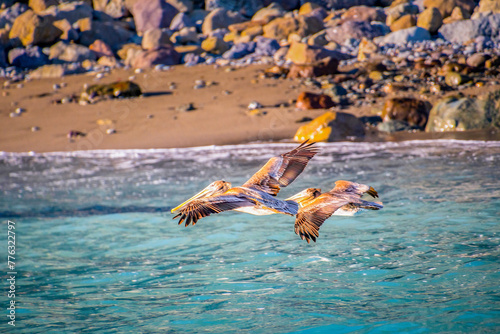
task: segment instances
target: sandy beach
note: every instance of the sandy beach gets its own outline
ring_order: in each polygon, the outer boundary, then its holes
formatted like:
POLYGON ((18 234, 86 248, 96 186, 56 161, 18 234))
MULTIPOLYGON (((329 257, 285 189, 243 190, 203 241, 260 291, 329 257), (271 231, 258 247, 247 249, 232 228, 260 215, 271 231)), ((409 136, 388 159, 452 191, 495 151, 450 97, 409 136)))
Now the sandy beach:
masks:
MULTIPOLYGON (((93 73, 66 76, 60 79, 42 79, 10 84, 2 89, 0 115, 0 150, 10 152, 41 152, 106 149, 144 149, 236 144, 263 141, 291 140, 300 125, 297 121, 305 117, 314 118, 324 113, 326 109, 303 110, 297 109, 294 102, 300 92, 306 90, 314 92, 313 88, 305 88, 299 80, 261 78, 261 73, 269 65, 255 65, 244 67, 219 67, 204 65, 189 67, 178 65, 164 71, 146 70, 137 74, 132 70, 117 69, 100 79, 93 73), (94 104, 82 105, 76 102, 62 104, 54 102, 67 96, 78 95, 83 91, 84 84, 108 83, 130 79, 139 84, 144 96, 137 98, 101 100, 94 104), (251 101, 257 101, 263 105, 260 116, 249 113, 248 106, 251 101), (79 131, 87 135, 69 140, 67 135, 71 131, 79 131), (25 110, 20 117, 8 117, 17 107, 25 110), (200 89, 194 89, 195 80, 204 80, 207 85, 200 89), (182 112, 182 106, 193 103, 194 110, 182 112), (108 134, 108 129, 114 129, 116 133, 108 134), (61 89, 54 89, 54 85, 60 85, 61 89)), ((396 140, 452 138, 463 139, 498 140, 498 134, 487 131, 436 133, 399 133, 395 135, 378 136, 368 135, 364 140, 396 140)), ((351 106, 342 110, 357 116, 374 115, 382 106, 385 99, 381 98, 371 105, 358 108, 351 106)), ((479 89, 474 87, 462 93, 474 94, 499 89, 495 86, 486 86, 479 89)))

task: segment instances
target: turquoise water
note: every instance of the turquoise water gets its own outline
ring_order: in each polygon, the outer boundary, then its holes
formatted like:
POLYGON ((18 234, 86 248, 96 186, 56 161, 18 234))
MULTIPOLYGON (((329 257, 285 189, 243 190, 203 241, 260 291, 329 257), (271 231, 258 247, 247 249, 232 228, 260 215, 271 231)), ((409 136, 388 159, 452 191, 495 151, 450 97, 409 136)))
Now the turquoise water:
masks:
MULTIPOLYGON (((238 213, 225 213, 204 218, 194 227, 177 226, 168 210, 217 178, 240 185, 273 155, 288 151, 294 144, 254 145, 163 150, 30 154, 0 154, 0 204, 1 228, 7 245, 7 219, 16 222, 16 328, 9 326, 5 315, 0 324, 1 332, 24 333, 124 333, 468 333, 498 333, 500 329, 500 168, 500 142, 418 141, 414 142, 361 144, 349 143, 325 144, 300 177, 279 195, 285 197, 308 187, 332 188, 334 180, 345 179, 371 185, 378 191, 385 205, 383 210, 352 217, 333 217, 323 225, 317 243, 309 245, 293 233, 293 217, 281 215, 255 216, 238 213)), ((0 300, 6 316, 8 287, 5 283, 0 300)), ((4 283, 7 271, 6 254, 2 266, 4 283)))

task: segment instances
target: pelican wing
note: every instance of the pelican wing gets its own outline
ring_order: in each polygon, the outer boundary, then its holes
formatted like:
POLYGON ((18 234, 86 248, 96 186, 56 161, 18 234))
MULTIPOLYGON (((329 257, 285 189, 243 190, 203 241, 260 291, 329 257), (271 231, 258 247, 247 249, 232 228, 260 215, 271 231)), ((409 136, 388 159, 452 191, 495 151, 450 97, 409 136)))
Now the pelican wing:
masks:
POLYGON ((185 227, 191 224, 195 225, 198 220, 211 214, 226 211, 248 206, 253 206, 255 203, 248 199, 232 195, 226 195, 225 194, 197 199, 190 202, 180 209, 180 213, 176 215, 173 219, 180 218, 178 225, 185 221, 185 227))
POLYGON ((316 243, 316 239, 319 235, 319 230, 324 221, 330 217, 339 208, 349 203, 350 202, 342 198, 336 198, 327 193, 320 196, 309 204, 299 209, 295 223, 295 233, 300 236, 302 240, 306 240, 309 244, 311 239, 316 243))
POLYGON ((279 156, 271 158, 268 162, 243 185, 243 187, 251 188, 265 192, 271 195, 276 196, 280 190, 280 187, 285 187, 295 180, 299 174, 303 171, 311 158, 318 152, 317 148, 313 146, 314 142, 310 143, 306 141, 293 150, 279 156))

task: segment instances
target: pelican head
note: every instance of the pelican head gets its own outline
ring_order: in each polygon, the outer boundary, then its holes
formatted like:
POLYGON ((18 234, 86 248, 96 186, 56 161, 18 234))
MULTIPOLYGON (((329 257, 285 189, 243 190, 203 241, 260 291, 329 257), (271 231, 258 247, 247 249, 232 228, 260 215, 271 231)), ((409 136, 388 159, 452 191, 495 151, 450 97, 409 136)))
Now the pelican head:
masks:
POLYGON ((321 195, 321 189, 317 188, 308 188, 304 190, 286 199, 286 200, 290 200, 295 202, 299 204, 299 207, 303 207, 316 198, 320 195, 321 195))
POLYGON ((219 180, 213 182, 197 194, 190 198, 171 210, 171 214, 181 209, 188 204, 193 201, 197 199, 213 196, 218 194, 222 194, 231 188, 231 183, 227 182, 223 180, 219 180))

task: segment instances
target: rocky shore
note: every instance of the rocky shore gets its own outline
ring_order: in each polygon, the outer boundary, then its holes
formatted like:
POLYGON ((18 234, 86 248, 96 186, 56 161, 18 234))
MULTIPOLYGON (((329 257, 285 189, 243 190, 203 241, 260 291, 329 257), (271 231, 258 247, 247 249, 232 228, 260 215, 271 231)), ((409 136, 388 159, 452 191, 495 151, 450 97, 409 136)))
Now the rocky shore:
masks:
POLYGON ((26 2, 4 1, 0 13, 0 74, 2 86, 0 114, 0 151, 41 151, 128 148, 152 148, 231 144, 253 141, 313 139, 319 141, 358 140, 395 140, 433 138, 450 138, 500 140, 500 5, 498 1, 448 0, 444 1, 364 0, 267 1, 213 0, 153 0, 149 1, 115 0, 75 1, 31 0, 26 2))

